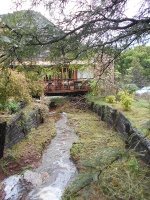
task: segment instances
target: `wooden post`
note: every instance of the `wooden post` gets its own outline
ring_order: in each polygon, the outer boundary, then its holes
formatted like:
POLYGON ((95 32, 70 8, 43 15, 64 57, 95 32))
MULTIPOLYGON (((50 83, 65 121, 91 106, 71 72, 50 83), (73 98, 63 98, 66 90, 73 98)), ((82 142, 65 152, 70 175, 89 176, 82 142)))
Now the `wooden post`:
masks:
POLYGON ((69 89, 69 80, 68 67, 66 67, 66 79, 67 85, 67 89, 69 89))
POLYGON ((57 83, 57 74, 55 74, 55 89, 56 91, 57 83))
POLYGON ((54 74, 54 89, 55 91, 56 83, 56 74, 54 74))
POLYGON ((66 67, 66 78, 67 80, 69 76, 68 73, 68 67, 66 67))
POLYGON ((62 69, 62 88, 64 91, 64 77, 63 66, 62 69))
POLYGON ((0 125, 0 160, 3 156, 5 142, 6 128, 6 122, 2 122, 0 125))
POLYGON ((77 81, 77 71, 78 70, 74 69, 74 80, 77 81))

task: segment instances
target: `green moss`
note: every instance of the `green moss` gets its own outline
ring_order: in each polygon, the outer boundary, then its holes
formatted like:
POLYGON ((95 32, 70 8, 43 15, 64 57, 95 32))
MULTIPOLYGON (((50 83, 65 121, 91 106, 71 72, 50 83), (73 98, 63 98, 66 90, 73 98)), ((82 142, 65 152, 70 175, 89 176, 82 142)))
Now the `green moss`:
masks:
MULTIPOLYGON (((4 173, 8 175, 15 173, 21 172, 24 168, 29 167, 33 167, 32 164, 33 162, 37 162, 41 157, 43 151, 50 142, 52 138, 56 135, 55 124, 55 119, 48 117, 46 118, 45 119, 45 123, 41 124, 37 129, 32 129, 30 133, 28 133, 24 139, 10 149, 6 149, 4 158, 0 160, 0 166, 4 173), (12 169, 14 170, 10 170, 10 167, 14 168, 12 169), (18 166, 16 167, 11 167, 13 166, 18 166)), ((24 109, 25 113, 25 115, 28 119, 28 113, 30 113, 35 105, 24 109)), ((45 117, 46 115, 46 108, 45 110, 45 117)))
POLYGON ((107 124, 101 121, 97 115, 90 111, 83 111, 79 113, 78 110, 73 110, 75 111, 68 114, 71 124, 74 128, 79 136, 79 141, 73 144, 71 151, 71 155, 77 166, 79 174, 73 184, 68 187, 65 192, 63 196, 63 200, 70 200, 68 199, 80 200, 89 199, 87 200, 98 199, 108 199, 112 200, 117 199, 146 199, 150 194, 148 189, 150 182, 150 172, 148 168, 142 164, 140 160, 137 159, 137 155, 133 151, 129 151, 125 149, 125 145, 117 133, 112 130, 107 124))
MULTIPOLYGON (((150 118, 150 102, 146 100, 142 99, 136 100, 136 99, 132 102, 131 109, 127 111, 125 111, 122 107, 120 102, 112 103, 106 103, 106 102, 103 97, 98 98, 93 96, 91 97, 90 95, 89 101, 99 105, 107 105, 112 107, 123 113, 125 117, 127 117, 138 130, 145 135, 146 130, 149 131, 149 125, 146 129, 146 125, 147 124, 150 118)), ((150 139, 150 136, 147 137, 150 139)))

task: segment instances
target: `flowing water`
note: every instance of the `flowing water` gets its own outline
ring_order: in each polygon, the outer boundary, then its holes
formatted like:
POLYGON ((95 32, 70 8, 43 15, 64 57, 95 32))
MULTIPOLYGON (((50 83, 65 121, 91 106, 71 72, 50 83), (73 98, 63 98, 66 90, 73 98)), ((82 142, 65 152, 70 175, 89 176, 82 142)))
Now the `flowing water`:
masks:
MULTIPOLYGON (((41 166, 40 167, 36 169, 36 173, 39 174, 46 174, 46 178, 44 182, 39 186, 31 190, 25 198, 27 200, 60 200, 64 190, 69 184, 72 181, 75 174, 77 172, 74 163, 71 161, 70 156, 70 149, 72 145, 72 143, 76 141, 78 137, 74 134, 73 129, 69 126, 69 122, 67 118, 65 113, 62 113, 61 119, 57 121, 55 125, 56 125, 57 134, 55 138, 51 141, 51 143, 48 148, 43 155, 42 162, 41 166)), ((5 189, 6 195, 5 200, 18 200, 20 199, 17 194, 16 195, 8 195, 6 190, 5 189)), ((8 188, 8 182, 5 187, 8 188)), ((17 193, 17 189, 15 189, 16 194, 17 193)), ((10 184, 10 181, 6 181, 9 182, 10 184)), ((38 175, 37 178, 38 180, 38 175)))

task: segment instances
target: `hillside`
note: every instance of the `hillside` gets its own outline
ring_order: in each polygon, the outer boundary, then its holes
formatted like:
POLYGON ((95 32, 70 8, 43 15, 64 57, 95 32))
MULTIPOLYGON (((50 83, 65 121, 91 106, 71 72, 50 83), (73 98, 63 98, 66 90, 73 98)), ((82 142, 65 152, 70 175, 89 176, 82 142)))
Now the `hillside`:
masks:
MULTIPOLYGON (((9 34, 7 33, 4 34, 3 38, 0 38, 2 40, 7 37, 8 41, 12 41, 10 42, 14 44, 15 41, 15 46, 20 47, 19 50, 20 56, 24 54, 24 50, 27 52, 28 51, 27 49, 23 48, 28 46, 28 48, 29 49, 31 43, 35 44, 36 43, 40 41, 40 42, 44 43, 62 35, 64 32, 58 28, 56 26, 40 13, 32 10, 21 10, 23 11, 19 11, 2 15, 0 16, 1 20, 2 23, 5 24, 10 32, 9 34)), ((36 58, 43 59, 48 56, 50 51, 50 47, 46 46, 37 45, 33 45, 31 51, 29 50, 29 57, 30 56, 32 51, 33 57, 36 58)))
POLYGON ((15 29, 21 31, 21 33, 32 33, 33 31, 42 36, 44 36, 47 38, 60 36, 63 32, 63 31, 58 28, 51 22, 45 17, 40 13, 32 10, 21 10, 23 11, 19 11, 11 13, 10 13, 3 15, 0 16, 3 23, 7 24, 7 25, 15 30, 15 29), (41 33, 42 30, 42 35, 41 33))

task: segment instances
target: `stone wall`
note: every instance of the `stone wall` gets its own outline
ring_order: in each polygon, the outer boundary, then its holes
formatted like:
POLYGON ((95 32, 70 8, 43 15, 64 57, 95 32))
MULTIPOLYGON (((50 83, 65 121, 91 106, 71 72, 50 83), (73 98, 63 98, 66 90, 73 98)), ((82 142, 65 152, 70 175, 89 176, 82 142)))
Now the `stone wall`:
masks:
POLYGON ((2 122, 1 124, 0 122, 0 158, 4 157, 3 156, 4 148, 5 141, 6 129, 6 122, 2 122))
POLYGON ((145 163, 150 164, 150 141, 145 138, 132 124, 122 113, 117 111, 117 110, 112 108, 108 106, 103 105, 99 105, 92 103, 89 106, 89 108, 100 116, 101 120, 106 122, 113 126, 116 131, 118 132, 125 142, 127 146, 127 147, 134 148, 135 148, 136 151, 141 153, 142 154, 141 158, 145 163))
POLYGON ((40 109, 37 109, 33 111, 28 115, 26 115, 22 112, 15 117, 9 124, 8 123, 6 129, 5 146, 6 148, 10 148, 15 144, 16 144, 20 141, 29 133, 31 129, 36 128, 40 125, 39 124, 43 122, 43 120, 40 109))

